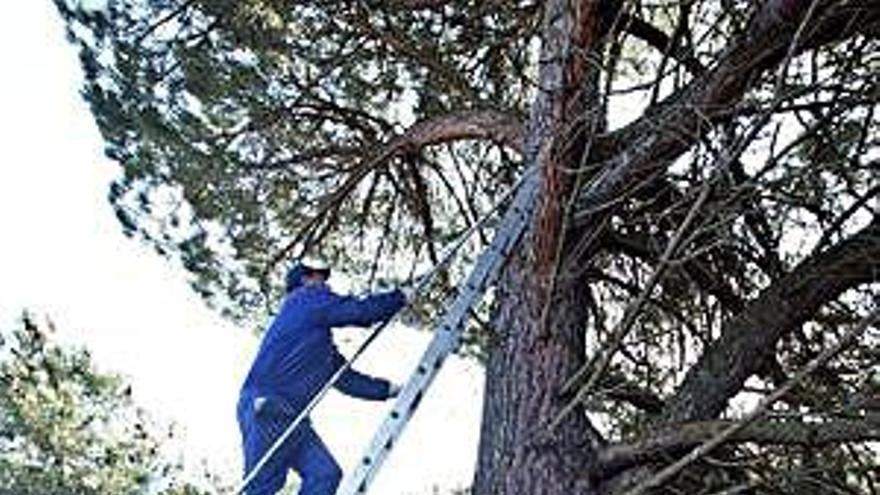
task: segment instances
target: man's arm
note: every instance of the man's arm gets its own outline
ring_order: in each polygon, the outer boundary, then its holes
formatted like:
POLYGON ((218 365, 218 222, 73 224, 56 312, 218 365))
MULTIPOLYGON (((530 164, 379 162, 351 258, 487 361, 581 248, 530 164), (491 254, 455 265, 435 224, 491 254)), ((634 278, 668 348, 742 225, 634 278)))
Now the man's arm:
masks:
POLYGON ((391 383, 385 379, 370 376, 349 368, 340 377, 334 386, 341 392, 352 397, 368 400, 382 401, 391 397, 391 383))
MULTIPOLYGON (((379 401, 389 399, 392 395, 392 385, 388 380, 380 378, 373 377, 350 368, 347 368, 334 385, 338 390, 347 395, 357 398, 368 400, 375 400, 379 401)), ((337 369, 345 365, 346 361, 342 354, 336 351, 333 358, 335 368, 337 369)))
POLYGON ((318 316, 322 323, 332 327, 341 326, 359 326, 364 327, 369 326, 377 322, 387 320, 405 305, 406 299, 403 293, 398 289, 390 292, 371 295, 364 297, 342 296, 331 293, 329 302, 318 308, 318 316))

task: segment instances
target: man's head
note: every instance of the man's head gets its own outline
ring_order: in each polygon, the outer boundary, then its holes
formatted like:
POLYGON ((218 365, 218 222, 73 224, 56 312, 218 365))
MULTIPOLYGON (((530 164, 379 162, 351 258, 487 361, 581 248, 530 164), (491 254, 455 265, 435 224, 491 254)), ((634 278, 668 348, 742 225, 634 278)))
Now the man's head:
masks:
POLYGON ((315 264, 308 264, 302 261, 296 261, 289 270, 286 277, 286 291, 289 292, 305 285, 313 285, 323 283, 330 275, 330 269, 325 267, 320 267, 315 264))

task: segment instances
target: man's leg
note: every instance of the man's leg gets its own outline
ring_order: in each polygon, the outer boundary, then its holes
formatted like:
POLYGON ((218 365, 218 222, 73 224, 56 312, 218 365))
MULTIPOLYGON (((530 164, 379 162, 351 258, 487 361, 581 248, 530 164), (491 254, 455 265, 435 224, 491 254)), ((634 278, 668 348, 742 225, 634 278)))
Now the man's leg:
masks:
POLYGON ((342 471, 323 442, 309 424, 298 436, 291 461, 294 469, 300 474, 302 484, 298 495, 334 495, 342 477, 342 471))
MULTIPOLYGON (((244 455, 244 475, 248 476, 267 451, 277 437, 277 431, 281 427, 274 422, 258 419, 249 411, 239 411, 239 423, 241 430, 244 455)), ((283 449, 291 442, 287 441, 279 452, 275 453, 243 490, 246 495, 274 495, 284 486, 290 466, 286 461, 283 449)))
POLYGON ((270 462, 263 467, 260 472, 248 485, 244 491, 244 495, 275 495, 282 489, 285 483, 287 475, 287 468, 274 465, 270 462))

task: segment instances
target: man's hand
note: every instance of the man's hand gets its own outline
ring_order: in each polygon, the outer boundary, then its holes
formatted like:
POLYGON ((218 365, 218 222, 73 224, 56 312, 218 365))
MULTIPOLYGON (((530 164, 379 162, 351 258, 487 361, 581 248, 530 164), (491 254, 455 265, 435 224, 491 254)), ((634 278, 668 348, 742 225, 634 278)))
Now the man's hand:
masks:
POLYGON ((407 302, 407 303, 411 303, 416 295, 415 290, 415 285, 404 285, 399 287, 399 291, 403 294, 407 302))
POLYGON ((402 388, 401 386, 397 384, 391 383, 389 386, 388 398, 390 399, 398 396, 402 388))

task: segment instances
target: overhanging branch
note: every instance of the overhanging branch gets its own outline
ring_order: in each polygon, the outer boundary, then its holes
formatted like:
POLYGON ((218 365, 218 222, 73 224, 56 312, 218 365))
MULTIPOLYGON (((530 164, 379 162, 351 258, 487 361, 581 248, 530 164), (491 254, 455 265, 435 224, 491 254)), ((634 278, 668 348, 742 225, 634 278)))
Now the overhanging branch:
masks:
MULTIPOLYGON (((631 467, 650 462, 661 461, 698 445, 718 435, 737 423, 730 421, 703 421, 676 425, 635 442, 611 445, 599 452, 595 464, 591 469, 591 477, 605 479, 631 467)), ((862 419, 840 419, 811 423, 800 421, 763 420, 751 423, 727 439, 728 443, 754 443, 762 445, 795 445, 819 447, 833 444, 876 441, 880 440, 880 420, 862 419)))
MULTIPOLYGON (((717 65, 654 107, 649 108, 641 118, 603 138, 597 139, 592 149, 592 161, 600 163, 601 175, 581 191, 577 205, 577 223, 588 224, 614 200, 631 192, 635 184, 645 183, 652 175, 664 172, 668 165, 687 151, 713 127, 714 121, 729 113, 729 108, 741 100, 746 92, 758 81, 761 74, 774 69, 784 60, 795 39, 797 23, 792 21, 792 14, 787 11, 783 15, 767 6, 753 20, 750 30, 733 42, 717 65)), ((880 24, 880 0, 861 0, 856 2, 822 1, 815 20, 806 25, 795 48, 795 54, 874 29, 880 24)), ((786 9, 794 4, 803 6, 803 2, 787 2, 786 9)), ((775 5, 783 3, 779 0, 767 3, 775 5)))
POLYGON ((322 223, 333 219, 333 213, 356 188, 364 178, 393 158, 416 152, 428 146, 464 140, 488 140, 521 152, 523 147, 524 131, 522 123, 514 116, 503 112, 491 110, 456 112, 431 118, 415 123, 403 133, 377 146, 376 151, 351 168, 348 177, 333 191, 324 198, 316 213, 293 240, 287 243, 273 258, 267 268, 267 272, 281 260, 289 256, 294 247, 309 239, 322 223))
POLYGON ((666 422, 677 422, 710 419, 720 414, 748 377, 758 372, 766 357, 775 352, 776 344, 781 337, 811 318, 821 306, 835 299, 846 290, 864 283, 880 280, 880 216, 876 216, 872 222, 856 234, 821 253, 808 257, 793 270, 766 289, 736 317, 725 324, 720 337, 710 345, 691 369, 678 389, 668 401, 662 420, 666 422))

